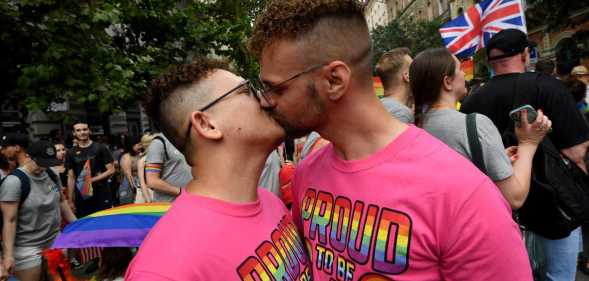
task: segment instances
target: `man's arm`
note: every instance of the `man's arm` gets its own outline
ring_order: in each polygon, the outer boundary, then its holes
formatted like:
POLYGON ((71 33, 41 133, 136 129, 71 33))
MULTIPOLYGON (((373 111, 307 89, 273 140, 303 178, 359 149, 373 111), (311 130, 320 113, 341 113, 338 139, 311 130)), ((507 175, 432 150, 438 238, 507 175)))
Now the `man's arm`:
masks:
POLYGON ((77 219, 67 200, 66 201, 63 195, 64 194, 61 194, 60 199, 60 208, 62 216, 68 224, 69 223, 73 222, 77 219))
POLYGON ((105 165, 106 169, 106 171, 99 174, 92 178, 92 183, 100 181, 107 179, 113 175, 114 175, 115 172, 114 161, 105 165))
POLYGON ((146 172, 147 186, 152 189, 158 192, 176 196, 180 194, 180 188, 170 184, 163 180, 162 180, 160 176, 161 172, 161 164, 148 164, 148 169, 144 172, 146 172))
POLYGON ((73 169, 68 169, 67 185, 67 189, 68 199, 70 206, 71 209, 75 211, 75 207, 74 203, 75 199, 74 197, 75 181, 76 181, 74 171, 73 169))
POLYGON ((560 152, 570 159, 572 161, 578 165, 580 169, 582 169, 586 174, 587 172, 587 167, 584 159, 587 152, 587 150, 589 146, 589 141, 587 141, 580 144, 564 149, 563 148, 560 152))
POLYGON ((18 202, 0 202, 0 208, 2 212, 3 223, 2 234, 3 265, 2 272, 2 277, 8 274, 12 274, 14 269, 15 262, 14 253, 14 245, 16 233, 17 220, 18 208, 18 202))

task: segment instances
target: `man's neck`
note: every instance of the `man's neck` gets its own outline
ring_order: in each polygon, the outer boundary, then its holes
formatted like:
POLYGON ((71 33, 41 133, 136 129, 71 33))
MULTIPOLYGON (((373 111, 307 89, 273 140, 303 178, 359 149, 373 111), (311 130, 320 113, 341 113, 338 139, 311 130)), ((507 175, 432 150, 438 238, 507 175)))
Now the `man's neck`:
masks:
POLYGON ((22 166, 23 169, 28 173, 32 175, 37 176, 41 175, 41 171, 38 169, 33 168, 33 164, 31 159, 28 159, 22 166))
POLYGON ((329 117, 329 124, 317 129, 321 136, 333 143, 338 156, 345 160, 355 160, 362 159, 384 148, 406 129, 407 126, 394 118, 390 118, 389 114, 375 95, 371 93, 356 93, 355 95, 340 101, 336 107, 333 107, 329 117))
POLYGON ((384 98, 385 97, 391 98, 404 105, 407 105, 408 100, 409 96, 409 88, 403 85, 401 85, 390 89, 385 90, 384 94, 384 98))
POLYGON ((27 163, 30 159, 27 155, 26 153, 18 153, 16 157, 16 162, 18 165, 18 167, 20 167, 27 163))
POLYGON ((88 147, 92 144, 92 140, 89 139, 85 141, 78 141, 78 145, 80 148, 84 148, 88 147))
POLYGON ((505 65, 497 66, 494 68, 496 76, 501 75, 516 73, 523 73, 526 71, 525 66, 521 65, 513 65, 507 64, 509 65, 505 65))
POLYGON ((219 147, 211 149, 202 149, 202 151, 207 151, 206 155, 202 152, 192 168, 193 179, 187 186, 187 191, 192 194, 213 198, 234 203, 245 203, 257 201, 257 192, 259 179, 267 158, 267 153, 255 150, 248 150, 244 147, 236 148, 232 150, 219 147))

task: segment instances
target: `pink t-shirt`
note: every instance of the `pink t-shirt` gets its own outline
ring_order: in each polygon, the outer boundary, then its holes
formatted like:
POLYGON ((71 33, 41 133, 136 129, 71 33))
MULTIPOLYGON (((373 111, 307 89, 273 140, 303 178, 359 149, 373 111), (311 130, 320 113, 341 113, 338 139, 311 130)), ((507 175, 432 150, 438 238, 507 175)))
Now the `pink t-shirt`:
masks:
POLYGON ((532 280, 531 269, 518 226, 512 220, 510 208, 495 185, 465 158, 421 129, 411 126, 385 148, 362 160, 344 161, 336 155, 333 146, 329 145, 304 160, 297 168, 293 187, 294 197, 293 212, 294 220, 308 242, 314 280, 365 280, 410 280, 414 281, 441 280, 472 280, 521 281, 532 280))
POLYGON ((128 269, 125 280, 284 280, 311 280, 311 274, 304 244, 298 235, 289 213, 280 200, 266 190, 259 189, 259 200, 253 203, 243 204, 235 204, 183 192, 175 201, 166 215, 162 217, 146 238, 128 269))

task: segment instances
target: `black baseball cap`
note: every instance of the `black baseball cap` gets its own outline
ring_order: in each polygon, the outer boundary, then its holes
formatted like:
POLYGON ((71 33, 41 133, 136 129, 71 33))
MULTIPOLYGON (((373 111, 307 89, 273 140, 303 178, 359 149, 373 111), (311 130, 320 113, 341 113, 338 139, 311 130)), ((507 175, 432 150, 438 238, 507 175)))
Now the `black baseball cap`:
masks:
POLYGON ((486 47, 486 50, 488 61, 491 61, 500 59, 510 57, 523 52, 526 47, 530 47, 534 45, 533 43, 529 42, 526 34, 520 30, 516 29, 505 29, 493 36, 489 41, 486 47), (497 56, 491 57, 489 52, 493 49, 501 50, 504 54, 497 56))
POLYGON ((19 133, 7 133, 9 134, 2 135, 0 138, 0 146, 2 147, 18 145, 24 148, 27 148, 29 144, 29 138, 27 135, 19 133))
POLYGON ((50 142, 46 141, 38 141, 32 143, 27 150, 28 155, 35 161, 37 165, 43 167, 48 168, 54 166, 56 166, 60 164, 59 160, 57 160, 56 155, 56 151, 54 147, 50 142))

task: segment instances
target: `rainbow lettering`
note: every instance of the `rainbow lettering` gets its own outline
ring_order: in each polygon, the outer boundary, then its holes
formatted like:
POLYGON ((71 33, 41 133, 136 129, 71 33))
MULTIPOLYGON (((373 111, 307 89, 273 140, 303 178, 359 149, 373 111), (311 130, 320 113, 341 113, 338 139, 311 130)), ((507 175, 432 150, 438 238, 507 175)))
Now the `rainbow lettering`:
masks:
POLYGON ((308 261, 302 241, 296 232, 296 228, 289 216, 285 215, 281 220, 278 226, 271 232, 270 239, 262 242, 255 251, 255 255, 249 256, 237 269, 237 273, 241 280, 253 281, 256 280, 262 281, 271 280, 281 281, 310 280, 310 271, 307 265, 308 261))
POLYGON ((352 204, 351 200, 342 196, 335 197, 330 193, 309 188, 305 193, 300 209, 301 214, 304 224, 304 229, 308 242, 313 244, 310 248, 312 261, 315 269, 327 274, 337 274, 338 280, 352 280, 354 268, 360 265, 369 265, 376 274, 365 276, 367 280, 388 280, 387 276, 380 279, 380 274, 391 275, 400 274, 408 269, 409 261, 412 219, 405 213, 371 204, 366 204, 361 201, 356 201, 352 204))

